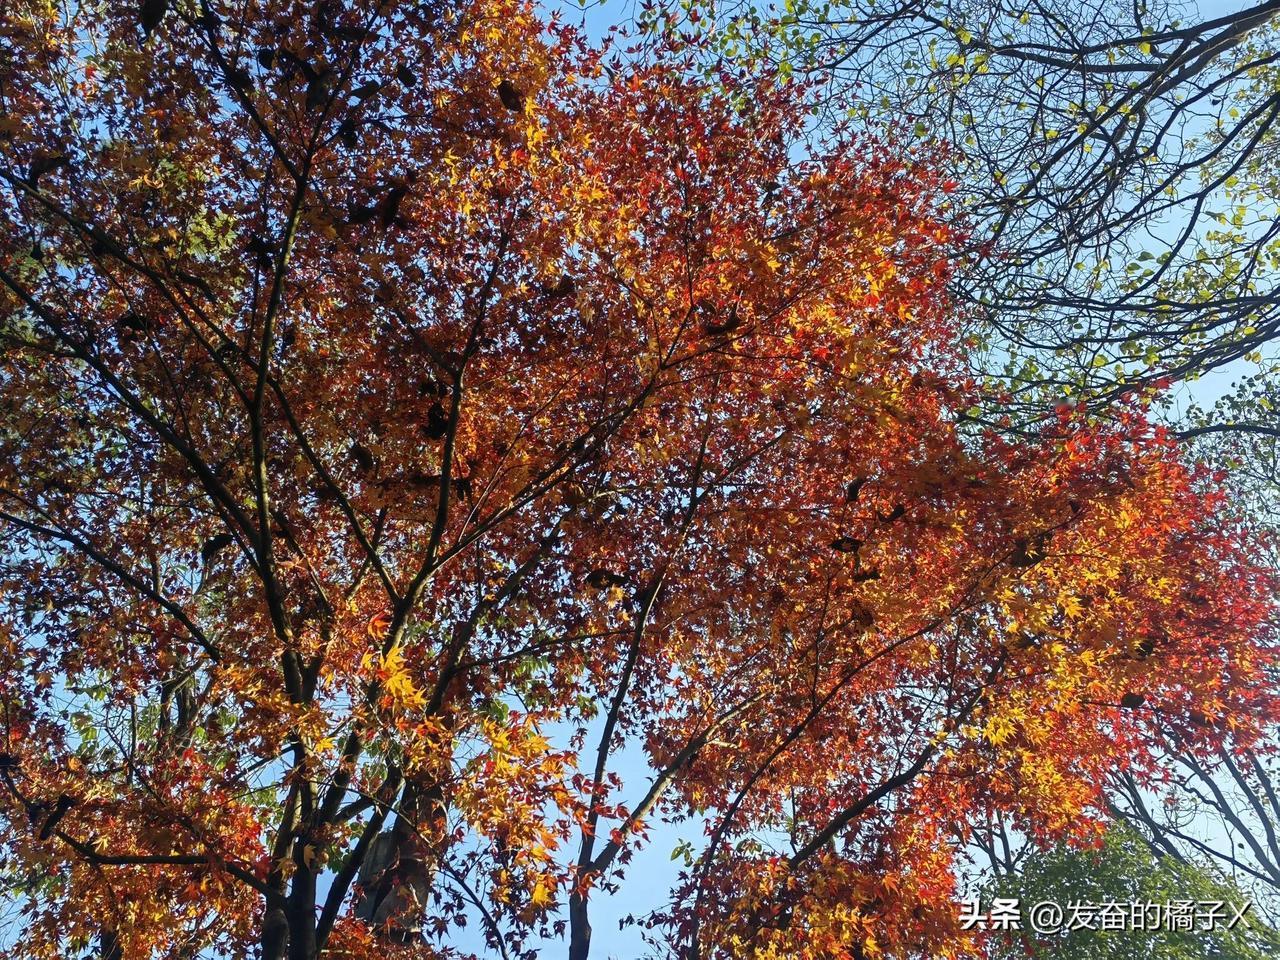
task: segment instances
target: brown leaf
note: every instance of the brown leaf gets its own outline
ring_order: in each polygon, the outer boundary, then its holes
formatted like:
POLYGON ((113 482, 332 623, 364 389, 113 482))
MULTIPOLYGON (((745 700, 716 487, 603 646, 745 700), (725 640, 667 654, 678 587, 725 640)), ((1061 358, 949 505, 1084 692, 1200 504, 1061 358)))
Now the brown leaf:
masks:
POLYGON ((512 111, 518 112, 524 110, 524 95, 509 80, 503 79, 498 86, 498 94, 503 106, 512 111))

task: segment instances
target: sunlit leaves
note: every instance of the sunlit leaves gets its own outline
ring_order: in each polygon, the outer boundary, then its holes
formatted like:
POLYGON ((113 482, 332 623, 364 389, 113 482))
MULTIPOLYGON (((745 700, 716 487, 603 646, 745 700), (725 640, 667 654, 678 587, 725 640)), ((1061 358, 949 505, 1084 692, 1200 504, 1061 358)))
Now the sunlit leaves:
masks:
POLYGON ((953 863, 967 815, 985 805, 1007 810, 1038 838, 1089 827, 1104 766, 1143 763, 1152 710, 1120 707, 1138 693, 1198 743, 1267 706, 1257 681, 1271 654, 1255 641, 1270 589, 1205 478, 1185 468, 1137 402, 1119 406, 1106 427, 1073 406, 1018 442, 961 426, 981 395, 964 371, 962 316, 948 295, 964 231, 941 213, 957 187, 913 147, 848 131, 812 136, 812 91, 766 68, 698 75, 687 38, 656 30, 622 58, 515 3, 487 0, 459 8, 268 4, 245 16, 168 10, 141 45, 132 7, 60 26, 44 11, 49 56, 25 32, 6 88, 5 169, 27 170, 44 149, 70 161, 4 181, 0 495, 12 547, 0 566, 1 661, 13 786, 4 793, 6 855, 59 877, 37 905, 27 956, 118 934, 139 957, 180 946, 245 955, 262 948, 284 902, 292 935, 351 957, 428 956, 466 922, 519 952, 585 902, 625 884, 628 862, 658 817, 690 820, 685 873, 651 928, 717 956, 829 957, 851 942, 892 955, 963 950, 950 905, 953 863), (63 92, 94 41, 94 86, 63 92), (38 825, 63 793, 77 801, 43 840, 38 825), (648 777, 622 776, 621 752, 650 766, 648 777))

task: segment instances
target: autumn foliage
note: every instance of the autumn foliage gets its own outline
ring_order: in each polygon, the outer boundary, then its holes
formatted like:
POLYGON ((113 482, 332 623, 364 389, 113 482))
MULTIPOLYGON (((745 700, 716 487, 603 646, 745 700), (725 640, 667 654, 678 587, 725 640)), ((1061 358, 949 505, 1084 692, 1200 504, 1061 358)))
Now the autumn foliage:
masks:
POLYGON ((575 960, 588 956, 591 899, 625 882, 628 858, 659 815, 706 824, 677 888, 651 903, 650 932, 685 959, 958 956, 973 945, 957 927, 952 866, 972 823, 999 809, 1035 838, 1091 834, 1102 774, 1120 764, 1141 775, 1155 730, 1206 746, 1249 732, 1273 706, 1263 681, 1273 654, 1256 639, 1273 588, 1221 514, 1211 478, 1188 468, 1135 402, 1103 414, 1066 407, 1036 435, 1013 439, 963 426, 978 390, 963 378, 958 316, 945 295, 957 231, 926 155, 846 131, 810 136, 805 88, 735 71, 697 80, 678 37, 601 50, 520 2, 104 3, 9 0, 0 14, 0 687, 0 859, 18 879, 24 933, 6 957, 194 958, 447 956, 462 918, 513 957, 552 937, 575 960), (618 776, 623 745, 647 757, 649 778, 618 776))

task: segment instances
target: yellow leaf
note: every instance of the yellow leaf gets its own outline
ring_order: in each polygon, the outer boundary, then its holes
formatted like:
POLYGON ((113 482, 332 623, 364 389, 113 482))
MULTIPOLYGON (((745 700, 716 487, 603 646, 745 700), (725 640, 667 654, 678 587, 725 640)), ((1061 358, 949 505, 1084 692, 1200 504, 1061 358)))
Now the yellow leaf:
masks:
POLYGON ((536 882, 531 894, 531 904, 540 909, 545 909, 554 904, 554 881, 545 876, 540 876, 536 882))

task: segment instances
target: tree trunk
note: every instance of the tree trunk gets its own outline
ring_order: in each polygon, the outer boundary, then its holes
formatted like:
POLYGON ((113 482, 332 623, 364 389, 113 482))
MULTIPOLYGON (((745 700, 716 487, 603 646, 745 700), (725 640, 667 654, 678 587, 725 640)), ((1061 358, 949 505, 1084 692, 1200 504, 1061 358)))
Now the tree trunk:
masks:
POLYGON ((303 841, 296 841, 295 846, 295 869, 287 907, 289 939, 288 960, 315 960, 317 954, 316 929, 316 871, 314 865, 308 865, 303 841))
POLYGON ((282 908, 276 907, 267 910, 263 918, 260 942, 261 946, 261 960, 285 960, 289 939, 289 931, 288 920, 282 908))
POLYGON ((570 898, 569 905, 570 932, 569 955, 569 960, 587 960, 590 949, 590 943, 592 931, 588 915, 586 898, 578 893, 573 893, 570 898))
POLYGON ((432 833, 443 827, 442 791, 437 787, 423 791, 408 783, 403 793, 399 813, 393 828, 377 837, 362 868, 359 882, 362 888, 355 907, 356 916, 374 928, 376 933, 398 943, 410 943, 419 940, 434 874, 432 853, 422 831, 432 833))

